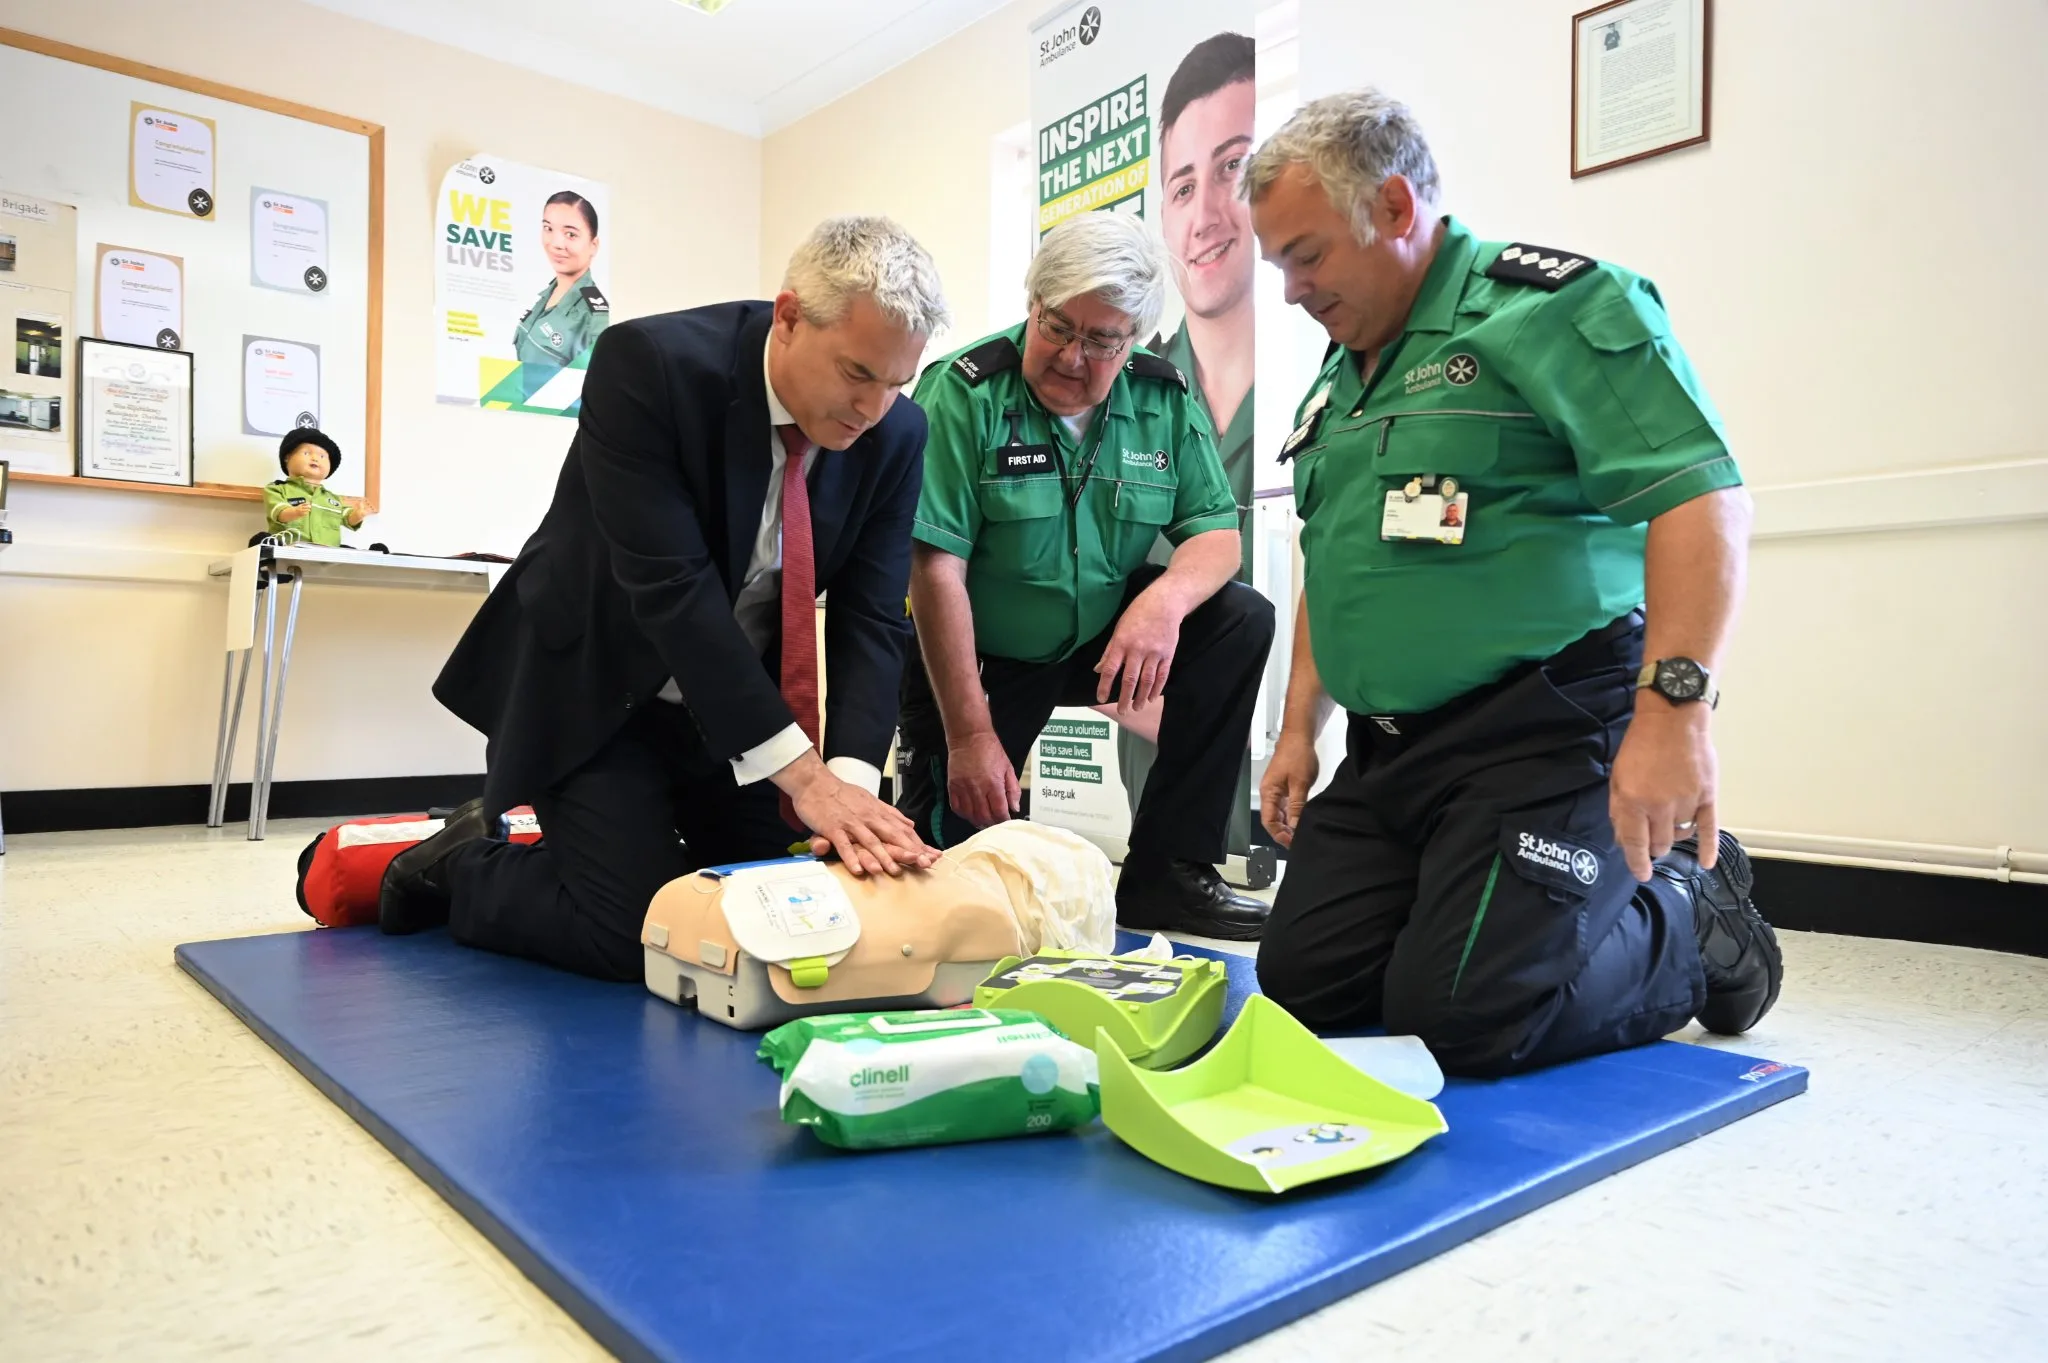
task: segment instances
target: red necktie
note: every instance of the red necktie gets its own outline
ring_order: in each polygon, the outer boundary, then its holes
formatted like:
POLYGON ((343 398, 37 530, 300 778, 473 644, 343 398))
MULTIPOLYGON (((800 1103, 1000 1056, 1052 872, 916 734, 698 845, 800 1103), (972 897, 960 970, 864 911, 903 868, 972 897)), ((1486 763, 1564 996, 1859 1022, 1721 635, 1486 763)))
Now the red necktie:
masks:
MULTIPOLYGON (((814 551, 804 461, 812 447, 798 426, 791 424, 776 428, 786 453, 782 482, 782 538, 780 690, 798 725, 815 747, 819 738, 819 695, 816 650, 816 597, 814 551)), ((801 833, 809 831, 796 814, 788 793, 780 794, 782 818, 801 833)))

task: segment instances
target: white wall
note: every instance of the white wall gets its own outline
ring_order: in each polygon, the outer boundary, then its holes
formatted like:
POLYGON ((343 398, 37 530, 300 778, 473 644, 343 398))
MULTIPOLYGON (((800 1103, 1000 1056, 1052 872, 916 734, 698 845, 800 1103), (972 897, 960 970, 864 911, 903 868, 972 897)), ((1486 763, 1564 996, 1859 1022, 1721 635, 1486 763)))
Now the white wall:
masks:
POLYGON ((1725 819, 1741 827, 1875 838, 2048 849, 2048 643, 2041 602, 2048 575, 2048 502, 2039 492, 2048 452, 2037 395, 2048 367, 2048 261, 2039 242, 2048 207, 2040 133, 2048 124, 2048 9, 2036 0, 1974 0, 1942 7, 1915 0, 1717 0, 1712 143, 1574 182, 1568 176, 1569 18, 1584 0, 1465 0, 1454 6, 1302 0, 1304 94, 1375 82, 1409 101, 1431 136, 1451 208, 1485 237, 1518 238, 1613 259, 1652 276, 1663 290, 1679 334, 1721 407, 1762 510, 1746 618, 1729 662, 1720 723, 1725 819), (1964 487, 2027 521, 1814 537, 1801 533, 1852 505, 1885 522, 1946 519, 1964 487), (1958 478, 1945 469, 2010 461, 2014 467, 1958 478))
MULTIPOLYGON (((992 138, 1029 117, 1029 68, 1025 43, 1030 23, 1048 8, 1044 0, 1019 0, 840 100, 764 139, 759 288, 772 296, 791 251, 821 218, 844 213, 884 213, 900 221, 934 255, 954 314, 955 327, 933 347, 962 344, 1023 315, 1021 271, 1008 314, 993 317, 989 269, 991 210, 989 186, 992 138)), ((1004 297, 1001 281, 993 281, 996 298, 1004 297)))
MULTIPOLYGON (((432 197, 448 164, 475 151, 491 150, 610 183, 614 211, 603 232, 619 318, 754 293, 760 275, 760 142, 287 0, 208 0, 200 23, 195 9, 125 0, 0 0, 1 25, 380 123, 387 129, 382 511, 360 537, 431 554, 477 549, 514 553, 545 508, 574 424, 564 419, 448 408, 434 402, 432 197)), ((17 545, 0 551, 0 790, 176 784, 208 780, 218 704, 225 588, 203 581, 205 561, 241 546, 261 522, 260 504, 17 484, 8 499, 17 545), (96 567, 131 579, 89 582, 61 575, 96 567)), ((482 771, 482 740, 435 705, 425 689, 480 597, 418 592, 308 587, 276 775, 283 780, 482 771)), ((251 743, 245 735, 238 767, 246 774, 251 743)))

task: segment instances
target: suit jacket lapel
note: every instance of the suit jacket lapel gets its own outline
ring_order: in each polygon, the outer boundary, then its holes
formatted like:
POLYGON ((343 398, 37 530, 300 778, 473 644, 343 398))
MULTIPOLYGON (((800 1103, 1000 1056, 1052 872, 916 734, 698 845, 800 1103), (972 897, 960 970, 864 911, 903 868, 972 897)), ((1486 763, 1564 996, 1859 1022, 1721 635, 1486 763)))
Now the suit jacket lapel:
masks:
POLYGON ((742 587, 762 516, 771 468, 767 401, 762 360, 773 315, 769 309, 746 321, 736 347, 733 376, 734 396, 725 421, 726 501, 726 578, 729 596, 736 599, 742 587))

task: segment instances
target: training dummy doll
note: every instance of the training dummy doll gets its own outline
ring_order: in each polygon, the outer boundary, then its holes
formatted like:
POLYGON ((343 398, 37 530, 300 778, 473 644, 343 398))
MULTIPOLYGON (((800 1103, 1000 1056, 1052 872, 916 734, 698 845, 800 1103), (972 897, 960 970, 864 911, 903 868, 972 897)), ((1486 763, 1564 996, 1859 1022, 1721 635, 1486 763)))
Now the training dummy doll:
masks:
POLYGON ((356 529, 361 526, 368 512, 361 499, 339 496, 322 485, 342 463, 337 443, 318 429, 300 428, 286 434, 280 444, 279 461, 285 477, 265 487, 266 527, 270 533, 295 533, 300 543, 339 548, 342 528, 356 529))
POLYGON ((896 877, 854 875, 841 864, 801 859, 685 875, 657 891, 642 930, 646 980, 653 993, 741 1030, 771 1027, 795 1017, 868 1008, 942 1008, 967 1003, 998 960, 1054 947, 1105 953, 1114 948, 1113 869, 1104 853, 1074 833, 1024 821, 1010 821, 982 831, 947 852, 933 868, 896 877))

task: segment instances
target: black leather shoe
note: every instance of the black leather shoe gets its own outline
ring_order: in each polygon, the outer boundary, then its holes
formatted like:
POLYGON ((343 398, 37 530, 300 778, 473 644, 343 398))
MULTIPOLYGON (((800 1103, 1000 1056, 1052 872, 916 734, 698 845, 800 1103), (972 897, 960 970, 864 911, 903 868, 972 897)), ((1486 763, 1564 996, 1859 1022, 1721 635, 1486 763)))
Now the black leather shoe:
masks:
POLYGON ((1265 902, 1234 893, 1211 864, 1164 858, 1127 858, 1116 887, 1117 922, 1127 929, 1143 931, 1173 931, 1231 941, 1259 940, 1271 909, 1265 902))
POLYGON ((463 803, 448 815, 439 831, 393 858, 380 884, 379 926, 386 935, 406 935, 446 923, 449 915, 449 893, 444 874, 452 853, 489 835, 489 823, 482 811, 483 800, 479 797, 463 803))
POLYGON ((1710 871, 1699 868, 1697 838, 1681 839, 1654 868, 1656 874, 1683 889, 1693 904, 1698 947, 1707 985, 1707 999, 1697 1018, 1707 1030, 1724 1035, 1739 1035, 1755 1026, 1777 1001, 1782 983, 1784 962, 1774 931, 1752 903, 1753 873, 1747 853, 1731 833, 1719 833, 1717 866, 1710 871))

